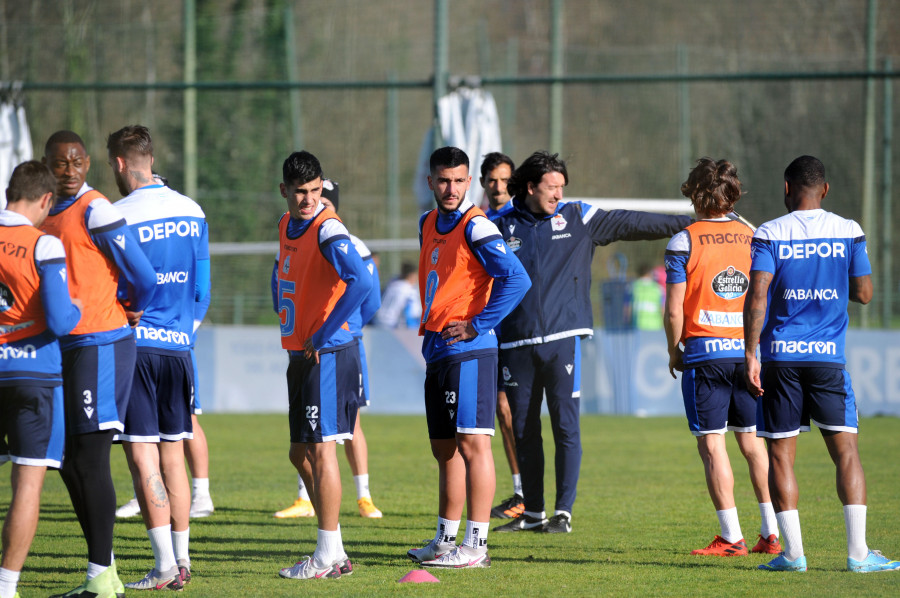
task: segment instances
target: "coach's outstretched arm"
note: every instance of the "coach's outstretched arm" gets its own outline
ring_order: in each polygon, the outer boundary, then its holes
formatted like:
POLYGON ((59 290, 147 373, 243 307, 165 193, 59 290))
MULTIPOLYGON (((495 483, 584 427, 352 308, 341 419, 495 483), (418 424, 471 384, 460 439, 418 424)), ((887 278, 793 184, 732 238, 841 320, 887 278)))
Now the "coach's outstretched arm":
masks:
POLYGON ((607 245, 613 242, 622 240, 629 241, 659 239, 669 237, 682 230, 694 221, 691 217, 684 215, 671 215, 629 210, 616 210, 606 211, 581 202, 583 218, 590 231, 593 242, 597 245, 607 245))

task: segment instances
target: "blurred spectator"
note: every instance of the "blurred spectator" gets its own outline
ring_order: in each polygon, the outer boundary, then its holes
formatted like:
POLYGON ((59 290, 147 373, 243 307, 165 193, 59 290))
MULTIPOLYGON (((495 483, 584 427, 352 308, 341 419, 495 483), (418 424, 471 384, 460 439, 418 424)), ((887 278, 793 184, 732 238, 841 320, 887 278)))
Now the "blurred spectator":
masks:
POLYGON ((404 262, 401 266, 400 275, 389 283, 385 289, 382 299, 382 304, 375 317, 375 322, 383 326, 393 328, 400 326, 418 328, 418 321, 421 316, 421 306, 419 295, 416 266, 409 262, 404 262))

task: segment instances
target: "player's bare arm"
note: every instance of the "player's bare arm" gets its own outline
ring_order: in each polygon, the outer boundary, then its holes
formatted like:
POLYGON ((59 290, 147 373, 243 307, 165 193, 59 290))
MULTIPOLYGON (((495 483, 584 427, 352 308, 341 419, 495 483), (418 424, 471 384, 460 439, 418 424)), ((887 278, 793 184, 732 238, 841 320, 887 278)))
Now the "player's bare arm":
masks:
POLYGON ((682 358, 683 352, 679 345, 683 333, 684 317, 683 303, 686 290, 686 283, 666 284, 666 301, 663 321, 667 339, 667 345, 669 356, 669 369, 671 377, 676 378, 675 371, 683 371, 683 365, 682 358))
POLYGON ((849 279, 850 287, 849 300, 863 304, 867 304, 871 301, 873 294, 873 284, 870 275, 858 277, 852 277, 849 279))
POLYGON ((751 271, 750 283, 743 311, 745 346, 745 380, 749 391, 755 396, 760 396, 764 393, 761 385, 760 374, 761 366, 756 356, 756 352, 766 315, 768 290, 772 280, 772 274, 764 271, 751 271))
POLYGON ((446 340, 448 345, 452 345, 458 342, 472 339, 478 336, 478 332, 474 328, 469 320, 451 320, 441 333, 441 337, 446 340))

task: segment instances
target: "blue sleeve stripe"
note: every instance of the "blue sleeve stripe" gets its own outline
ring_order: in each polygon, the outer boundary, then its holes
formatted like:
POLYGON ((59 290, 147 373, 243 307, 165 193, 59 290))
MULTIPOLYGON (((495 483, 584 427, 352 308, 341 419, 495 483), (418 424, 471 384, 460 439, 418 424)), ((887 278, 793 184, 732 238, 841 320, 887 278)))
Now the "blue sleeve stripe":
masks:
POLYGON ((472 241, 471 246, 476 249, 481 247, 491 242, 494 242, 498 240, 502 240, 502 236, 498 234, 485 237, 477 241, 472 241))
POLYGON ((92 229, 89 229, 91 234, 100 234, 108 232, 116 229, 126 227, 126 222, 123 218, 117 221, 107 225, 92 229))
POLYGON ((43 266, 61 264, 64 266, 66 263, 65 257, 61 258, 55 258, 45 259, 40 261, 36 261, 36 265, 43 266))
POLYGON ((319 242, 320 249, 324 249, 332 244, 336 241, 342 240, 347 241, 353 243, 348 235, 342 234, 338 234, 319 242))

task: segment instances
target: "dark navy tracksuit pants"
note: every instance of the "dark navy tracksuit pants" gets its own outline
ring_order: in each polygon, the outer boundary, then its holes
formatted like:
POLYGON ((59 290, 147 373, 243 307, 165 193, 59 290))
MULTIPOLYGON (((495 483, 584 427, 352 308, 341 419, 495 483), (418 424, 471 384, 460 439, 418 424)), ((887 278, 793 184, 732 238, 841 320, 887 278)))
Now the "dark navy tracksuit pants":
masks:
POLYGON ((575 498, 582 454, 580 438, 580 349, 578 336, 545 343, 501 350, 500 355, 505 389, 511 410, 518 463, 522 479, 525 510, 535 512, 544 511, 544 457, 541 430, 541 407, 545 390, 555 446, 556 498, 555 509, 571 513, 575 498))

